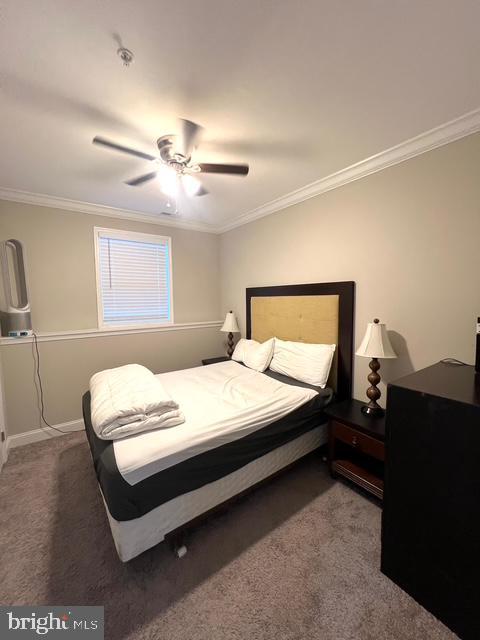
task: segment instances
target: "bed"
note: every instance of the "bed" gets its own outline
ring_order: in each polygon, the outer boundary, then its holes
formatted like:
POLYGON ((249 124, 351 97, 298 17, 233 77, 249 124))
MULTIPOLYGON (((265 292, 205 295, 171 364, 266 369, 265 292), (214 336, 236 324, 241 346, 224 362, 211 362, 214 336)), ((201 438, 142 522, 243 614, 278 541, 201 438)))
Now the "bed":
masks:
POLYGON ((326 442, 326 419, 323 409, 328 403, 351 396, 352 368, 354 282, 248 288, 246 294, 247 337, 262 342, 272 337, 301 342, 335 343, 337 348, 327 387, 319 389, 271 371, 259 373, 232 361, 158 375, 159 379, 184 410, 186 421, 184 425, 137 435, 113 442, 99 439, 92 428, 89 392, 83 396, 83 411, 86 431, 98 481, 118 555, 122 561, 128 561, 168 537, 175 538, 195 520, 284 469, 326 442))

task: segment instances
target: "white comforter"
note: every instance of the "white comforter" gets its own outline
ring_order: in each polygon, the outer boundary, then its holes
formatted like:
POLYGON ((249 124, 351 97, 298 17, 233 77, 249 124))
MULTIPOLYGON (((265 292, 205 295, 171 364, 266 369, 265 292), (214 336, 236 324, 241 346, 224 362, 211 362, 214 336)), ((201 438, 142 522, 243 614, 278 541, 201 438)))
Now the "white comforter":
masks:
POLYGON ((132 485, 137 483, 149 476, 189 458, 247 435, 283 417, 314 397, 317 391, 284 384, 232 361, 163 374, 157 376, 168 393, 179 403, 185 416, 185 423, 170 429, 162 429, 115 441, 113 445, 118 469, 127 482, 132 485))
POLYGON ((184 417, 180 410, 178 405, 166 391, 157 376, 143 366, 136 364, 130 364, 116 368, 102 371, 91 377, 90 384, 92 425, 99 438, 112 440, 154 429, 173 427, 184 422, 184 417))

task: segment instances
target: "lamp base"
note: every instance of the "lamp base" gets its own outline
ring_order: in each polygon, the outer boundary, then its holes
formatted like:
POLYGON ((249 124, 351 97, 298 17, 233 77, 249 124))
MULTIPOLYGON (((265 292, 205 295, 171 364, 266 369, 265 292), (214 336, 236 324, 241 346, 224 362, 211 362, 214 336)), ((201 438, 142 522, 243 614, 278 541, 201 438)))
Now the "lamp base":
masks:
POLYGON ((363 414, 373 417, 383 416, 385 412, 383 408, 378 405, 377 401, 380 397, 381 393, 377 386, 381 379, 377 371, 381 368, 377 358, 372 358, 369 364, 371 371, 367 378, 371 386, 367 389, 366 394, 369 399, 369 403, 363 406, 361 410, 363 414))
POLYGON ((234 349, 234 340, 233 333, 229 331, 227 338, 227 356, 231 359, 234 349))
POLYGON ((361 410, 363 414, 373 417, 380 417, 384 415, 385 414, 385 410, 381 407, 379 405, 375 406, 370 406, 370 402, 369 404, 362 406, 361 410))

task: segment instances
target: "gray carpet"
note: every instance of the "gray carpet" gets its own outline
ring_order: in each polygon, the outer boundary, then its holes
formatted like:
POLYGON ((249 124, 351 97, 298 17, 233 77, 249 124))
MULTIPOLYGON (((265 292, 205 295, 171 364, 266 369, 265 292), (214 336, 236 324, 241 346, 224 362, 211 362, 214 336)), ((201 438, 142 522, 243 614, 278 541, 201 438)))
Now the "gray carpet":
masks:
POLYGON ((189 553, 179 561, 164 544, 123 565, 116 556, 84 435, 80 432, 10 451, 10 459, 0 476, 0 603, 25 604, 105 605, 107 640, 145 639, 180 640, 315 640, 445 640, 457 637, 379 572, 379 544, 380 510, 375 504, 340 482, 332 483, 322 462, 311 457, 195 530, 188 539, 189 553))

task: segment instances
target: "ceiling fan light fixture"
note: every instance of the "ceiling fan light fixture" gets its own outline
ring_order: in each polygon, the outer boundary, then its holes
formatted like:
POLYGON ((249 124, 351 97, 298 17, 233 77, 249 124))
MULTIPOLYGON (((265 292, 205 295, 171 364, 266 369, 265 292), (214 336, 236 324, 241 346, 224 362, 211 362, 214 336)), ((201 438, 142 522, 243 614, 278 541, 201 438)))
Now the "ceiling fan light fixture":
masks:
POLYGON ((200 181, 195 177, 188 174, 184 174, 182 180, 183 180, 183 184, 185 191, 188 196, 194 196, 198 194, 202 186, 200 181))
POLYGON ((176 198, 178 194, 179 186, 179 181, 177 172, 172 168, 168 166, 160 166, 158 172, 158 178, 160 182, 160 187, 163 193, 168 196, 172 198, 176 198))
POLYGON ((152 162, 154 170, 125 181, 125 184, 131 187, 139 187, 157 178, 162 192, 169 198, 176 200, 182 186, 184 195, 191 196, 204 196, 209 192, 192 173, 246 176, 249 172, 249 164, 192 163, 191 154, 197 148, 203 127, 189 120, 180 119, 180 135, 164 135, 157 139, 159 157, 106 139, 101 136, 94 136, 92 143, 152 162))

